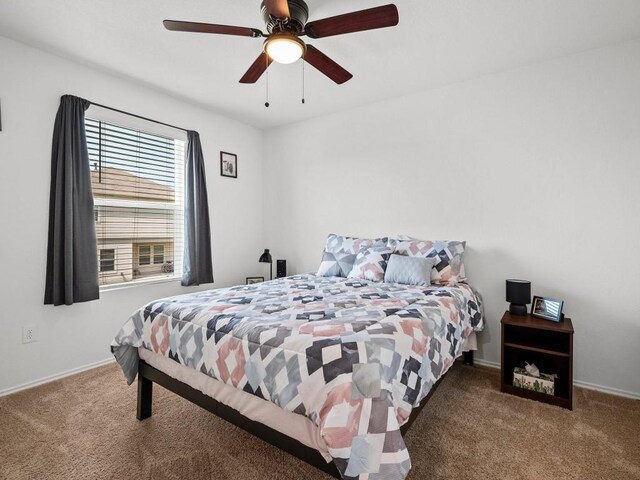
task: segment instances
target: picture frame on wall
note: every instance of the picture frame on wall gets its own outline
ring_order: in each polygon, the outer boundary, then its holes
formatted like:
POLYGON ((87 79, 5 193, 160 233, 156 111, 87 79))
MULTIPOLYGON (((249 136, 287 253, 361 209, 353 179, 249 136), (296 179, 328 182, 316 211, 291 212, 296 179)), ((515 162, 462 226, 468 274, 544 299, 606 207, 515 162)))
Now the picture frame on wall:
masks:
POLYGON ((545 297, 534 296, 531 309, 531 316, 551 321, 558 322, 562 321, 562 313, 564 301, 545 297))
POLYGON ((221 176, 231 178, 237 178, 237 155, 227 152, 220 151, 220 172, 221 176))
POLYGON ((260 283, 264 282, 264 277, 246 277, 246 284, 249 285, 260 283))

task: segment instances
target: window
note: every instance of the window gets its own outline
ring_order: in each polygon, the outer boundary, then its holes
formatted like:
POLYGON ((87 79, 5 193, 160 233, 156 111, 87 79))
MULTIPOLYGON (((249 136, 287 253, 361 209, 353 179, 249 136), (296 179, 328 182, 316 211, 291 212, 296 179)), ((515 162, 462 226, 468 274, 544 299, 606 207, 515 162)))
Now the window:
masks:
POLYGON ((86 125, 94 202, 96 231, 100 266, 100 286, 119 284, 155 278, 171 278, 182 271, 183 236, 183 176, 185 141, 86 118, 86 125))
POLYGON ((163 264, 164 262, 164 245, 155 245, 153 248, 153 263, 156 264, 163 264))
POLYGON ((138 261, 139 265, 150 265, 151 263, 150 258, 151 260, 151 247, 147 245, 142 245, 138 247, 138 254, 139 256, 138 261))
POLYGON ((138 245, 138 265, 165 264, 165 250, 164 245, 138 245))
POLYGON ((99 252, 99 262, 100 272, 111 272, 115 271, 115 249, 100 249, 99 252))

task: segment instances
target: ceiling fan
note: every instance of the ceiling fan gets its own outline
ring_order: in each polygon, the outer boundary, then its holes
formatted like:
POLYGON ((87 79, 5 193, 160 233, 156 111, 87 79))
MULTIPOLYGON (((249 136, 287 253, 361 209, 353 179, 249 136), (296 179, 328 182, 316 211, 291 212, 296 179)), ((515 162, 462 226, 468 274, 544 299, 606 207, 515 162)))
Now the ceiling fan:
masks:
POLYGON ((168 30, 177 31, 242 36, 256 38, 265 38, 262 52, 241 79, 239 83, 255 83, 262 75, 273 61, 284 64, 292 63, 301 58, 338 84, 342 84, 352 78, 352 74, 339 65, 313 46, 305 43, 300 37, 305 36, 314 39, 393 26, 399 24, 398 8, 392 4, 336 16, 307 23, 309 15, 308 7, 304 0, 263 0, 261 7, 262 15, 266 25, 267 35, 258 29, 225 25, 165 20, 164 25, 168 30))

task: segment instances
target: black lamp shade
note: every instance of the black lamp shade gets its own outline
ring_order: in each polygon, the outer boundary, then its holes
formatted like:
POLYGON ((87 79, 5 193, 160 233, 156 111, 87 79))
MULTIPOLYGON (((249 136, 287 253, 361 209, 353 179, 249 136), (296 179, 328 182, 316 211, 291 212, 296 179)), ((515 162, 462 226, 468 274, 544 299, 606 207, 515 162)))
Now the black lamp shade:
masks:
POLYGON ((262 263, 269 263, 270 265, 270 280, 274 279, 273 278, 273 265, 272 256, 269 251, 269 249, 265 249, 261 256, 260 255, 259 262, 262 263))
POLYGON ((272 257, 269 251, 269 249, 265 249, 261 256, 260 255, 259 262, 262 263, 272 263, 272 257))
POLYGON ((506 301, 511 303, 510 308, 511 313, 519 315, 527 315, 527 309, 526 305, 531 303, 531 281, 512 279, 508 279, 506 282, 506 301))

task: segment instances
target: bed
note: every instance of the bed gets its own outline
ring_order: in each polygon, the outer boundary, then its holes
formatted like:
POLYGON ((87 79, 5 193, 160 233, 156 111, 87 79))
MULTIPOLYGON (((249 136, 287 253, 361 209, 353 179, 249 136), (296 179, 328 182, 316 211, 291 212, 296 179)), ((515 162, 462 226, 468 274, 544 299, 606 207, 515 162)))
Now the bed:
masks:
POLYGON ((138 375, 138 419, 151 415, 151 385, 157 383, 326 471, 339 479, 404 479, 412 466, 402 435, 436 385, 483 326, 480 297, 468 284, 420 286, 372 282, 366 280, 305 274, 262 283, 207 291, 155 300, 136 311, 118 333, 111 347, 130 385, 138 375))

